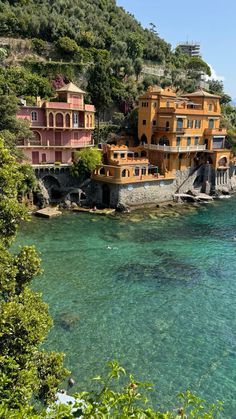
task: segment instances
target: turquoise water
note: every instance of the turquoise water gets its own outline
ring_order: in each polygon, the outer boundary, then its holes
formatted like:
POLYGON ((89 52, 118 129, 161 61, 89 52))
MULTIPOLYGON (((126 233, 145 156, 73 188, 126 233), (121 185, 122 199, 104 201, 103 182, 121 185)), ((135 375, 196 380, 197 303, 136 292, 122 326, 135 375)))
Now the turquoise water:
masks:
POLYGON ((17 243, 35 244, 41 253, 44 274, 33 282, 34 289, 41 291, 50 308, 55 324, 49 335, 46 346, 52 349, 63 351, 66 355, 65 363, 78 383, 73 391, 88 389, 92 377, 103 372, 107 361, 116 359, 139 379, 153 382, 156 390, 152 397, 153 403, 164 408, 174 405, 176 393, 189 388, 210 401, 220 399, 225 401, 225 413, 221 417, 236 418, 236 273, 236 210, 236 197, 229 200, 220 201, 186 212, 182 206, 177 213, 170 209, 166 211, 165 217, 158 216, 158 210, 110 218, 74 213, 50 220, 32 219, 31 223, 23 224, 17 243))

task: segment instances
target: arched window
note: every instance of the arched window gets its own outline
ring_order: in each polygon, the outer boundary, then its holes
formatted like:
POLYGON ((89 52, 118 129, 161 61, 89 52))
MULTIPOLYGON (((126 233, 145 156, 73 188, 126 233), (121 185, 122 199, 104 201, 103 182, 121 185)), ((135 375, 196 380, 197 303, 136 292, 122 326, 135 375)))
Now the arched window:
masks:
POLYGON ((38 113, 36 111, 32 111, 31 114, 31 121, 37 121, 38 119, 38 113))
POLYGON ((56 116, 56 126, 59 127, 63 127, 63 114, 61 113, 57 113, 56 116))
POLYGON ((187 146, 190 146, 191 144, 191 137, 187 137, 187 146))
POLYGON ((139 156, 138 152, 135 152, 134 155, 135 158, 138 158, 139 156))
POLYGON ((70 115, 68 114, 66 114, 66 119, 65 117, 66 121, 66 127, 69 128, 70 126, 70 115))
POLYGON ((53 113, 49 113, 49 126, 52 127, 54 126, 54 118, 53 113))
POLYGON ((146 175, 146 167, 142 167, 142 171, 141 169, 142 175, 146 175))
POLYGON ((139 167, 135 167, 134 174, 134 176, 139 176, 139 171, 140 171, 139 167))

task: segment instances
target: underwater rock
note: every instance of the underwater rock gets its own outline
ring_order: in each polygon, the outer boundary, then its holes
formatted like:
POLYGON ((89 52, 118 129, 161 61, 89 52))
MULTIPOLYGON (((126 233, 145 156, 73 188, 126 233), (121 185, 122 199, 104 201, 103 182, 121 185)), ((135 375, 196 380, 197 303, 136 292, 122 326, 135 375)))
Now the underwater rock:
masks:
POLYGON ((60 317, 56 319, 56 323, 62 328, 67 331, 68 331, 72 330, 80 319, 79 316, 72 313, 62 313, 58 316, 60 317))

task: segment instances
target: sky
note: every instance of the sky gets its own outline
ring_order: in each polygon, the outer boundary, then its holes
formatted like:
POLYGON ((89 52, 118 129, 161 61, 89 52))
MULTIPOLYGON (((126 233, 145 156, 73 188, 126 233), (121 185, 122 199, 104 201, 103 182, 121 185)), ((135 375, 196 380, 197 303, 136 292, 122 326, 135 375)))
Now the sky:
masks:
POLYGON ((152 23, 156 25, 159 36, 171 44, 173 48, 179 43, 184 41, 198 41, 201 46, 201 54, 203 58, 212 68, 212 72, 215 78, 219 78, 223 80, 225 90, 234 100, 236 97, 236 0, 148 0, 117 0, 117 5, 122 7, 127 11, 133 14, 138 21, 145 27, 149 28, 149 24, 152 23))

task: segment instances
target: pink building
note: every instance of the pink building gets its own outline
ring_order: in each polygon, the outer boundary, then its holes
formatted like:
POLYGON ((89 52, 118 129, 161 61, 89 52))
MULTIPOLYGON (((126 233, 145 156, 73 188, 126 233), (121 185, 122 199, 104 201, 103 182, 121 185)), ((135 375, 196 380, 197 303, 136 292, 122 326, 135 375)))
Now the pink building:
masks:
POLYGON ((31 140, 24 140, 18 146, 24 153, 30 163, 34 165, 43 164, 52 164, 56 162, 60 163, 69 164, 73 161, 73 155, 75 151, 87 147, 93 146, 92 133, 94 126, 94 114, 95 110, 93 105, 84 104, 84 98, 85 92, 72 83, 70 83, 57 90, 57 100, 45 101, 38 99, 36 106, 22 106, 17 113, 18 118, 29 120, 31 129, 35 137, 31 140))

